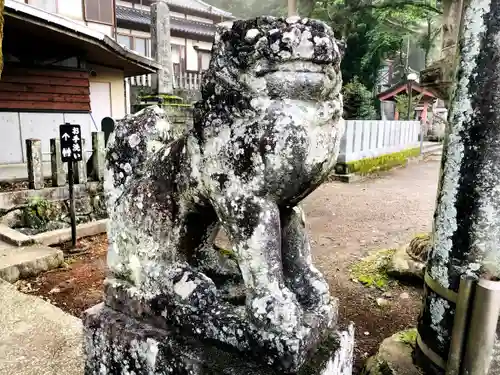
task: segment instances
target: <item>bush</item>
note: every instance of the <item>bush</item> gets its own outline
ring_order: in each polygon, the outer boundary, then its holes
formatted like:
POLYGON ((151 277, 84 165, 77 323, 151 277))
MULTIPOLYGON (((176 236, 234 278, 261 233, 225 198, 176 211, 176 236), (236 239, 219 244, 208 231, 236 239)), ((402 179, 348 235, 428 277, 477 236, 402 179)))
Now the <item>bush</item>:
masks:
POLYGON ((377 113, 373 103, 372 93, 359 81, 357 77, 354 77, 354 79, 343 87, 344 113, 344 118, 349 120, 349 119, 372 120, 377 118, 377 113))

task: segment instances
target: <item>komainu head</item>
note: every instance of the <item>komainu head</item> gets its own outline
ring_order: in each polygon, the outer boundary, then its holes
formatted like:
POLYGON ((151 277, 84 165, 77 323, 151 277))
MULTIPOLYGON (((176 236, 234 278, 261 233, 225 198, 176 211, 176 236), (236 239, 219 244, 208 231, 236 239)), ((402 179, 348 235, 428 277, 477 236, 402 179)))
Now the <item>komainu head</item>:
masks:
POLYGON ((251 100, 257 98, 267 98, 273 100, 294 99, 319 102, 330 101, 341 101, 340 93, 341 85, 340 63, 342 55, 341 47, 334 37, 332 29, 322 22, 305 18, 291 17, 287 19, 271 17, 260 17, 254 19, 223 23, 217 26, 210 66, 205 74, 202 89, 203 100, 197 107, 197 116, 201 121, 206 114, 213 111, 236 113, 252 110, 251 100))

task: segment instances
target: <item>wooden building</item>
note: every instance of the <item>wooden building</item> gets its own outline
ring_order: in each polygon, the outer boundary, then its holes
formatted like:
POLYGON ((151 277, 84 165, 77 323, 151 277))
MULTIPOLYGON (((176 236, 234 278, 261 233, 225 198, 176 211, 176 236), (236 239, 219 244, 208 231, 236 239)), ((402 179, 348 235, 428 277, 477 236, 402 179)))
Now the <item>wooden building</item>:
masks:
POLYGON ((86 141, 86 149, 90 150, 90 132, 99 129, 102 117, 122 118, 125 114, 125 77, 156 72, 159 66, 148 57, 138 55, 123 47, 112 38, 101 31, 88 26, 84 20, 74 20, 44 10, 21 1, 5 0, 5 21, 3 47, 4 69, 0 84, 0 123, 4 130, 0 139, 0 164, 21 164, 26 161, 25 140, 29 138, 41 139, 45 161, 49 162, 49 139, 58 136, 58 126, 65 122, 80 124, 86 141))

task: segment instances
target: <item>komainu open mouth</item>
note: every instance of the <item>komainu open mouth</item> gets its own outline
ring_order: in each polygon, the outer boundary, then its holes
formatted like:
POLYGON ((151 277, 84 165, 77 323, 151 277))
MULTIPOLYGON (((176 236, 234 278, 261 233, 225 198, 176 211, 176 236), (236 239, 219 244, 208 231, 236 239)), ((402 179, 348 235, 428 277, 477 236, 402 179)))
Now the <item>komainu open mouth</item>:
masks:
POLYGON ((256 75, 261 77, 267 75, 271 73, 280 72, 305 73, 319 73, 326 74, 325 68, 329 65, 327 64, 319 64, 312 61, 302 60, 298 60, 293 61, 281 62, 272 64, 266 60, 259 60, 253 65, 253 69, 256 75))

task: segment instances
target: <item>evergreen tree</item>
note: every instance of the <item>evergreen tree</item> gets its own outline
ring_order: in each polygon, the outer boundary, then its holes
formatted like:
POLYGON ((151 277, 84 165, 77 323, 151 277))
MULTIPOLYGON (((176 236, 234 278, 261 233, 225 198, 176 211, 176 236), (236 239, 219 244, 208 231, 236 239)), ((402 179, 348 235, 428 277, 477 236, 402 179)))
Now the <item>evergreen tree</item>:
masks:
POLYGON ((377 118, 377 112, 374 106, 374 101, 371 93, 358 79, 358 77, 354 77, 354 79, 343 87, 344 113, 344 119, 355 119, 372 120, 377 118))

